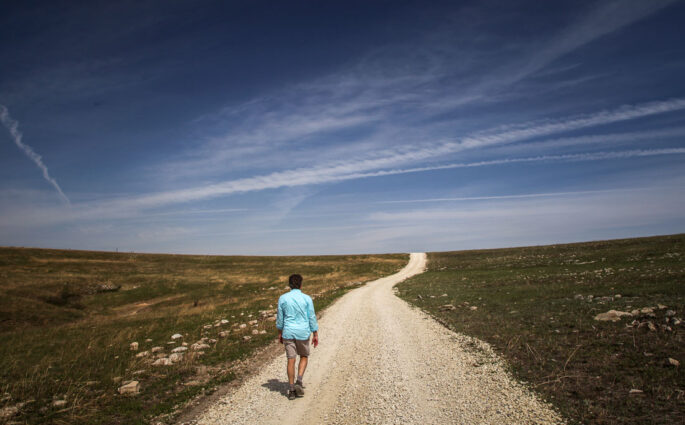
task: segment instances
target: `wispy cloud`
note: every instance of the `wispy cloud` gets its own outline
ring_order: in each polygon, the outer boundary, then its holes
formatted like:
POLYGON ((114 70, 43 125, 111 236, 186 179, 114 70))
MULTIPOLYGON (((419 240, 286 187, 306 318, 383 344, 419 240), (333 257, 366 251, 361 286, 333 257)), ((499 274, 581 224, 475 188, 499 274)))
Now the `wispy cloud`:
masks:
POLYGON ((26 155, 30 159, 31 159, 42 172, 44 179, 54 187, 60 197, 66 204, 71 204, 68 198, 64 193, 55 179, 49 175, 48 168, 43 162, 42 157, 38 154, 28 145, 22 142, 23 134, 18 129, 18 122, 10 117, 9 112, 6 106, 0 104, 0 122, 6 127, 10 134, 12 139, 18 148, 20 148, 26 155))
POLYGON ((417 147, 404 146, 392 151, 384 151, 382 155, 375 154, 366 158, 326 163, 315 167, 294 169, 258 176, 227 181, 215 184, 143 196, 127 200, 115 201, 119 205, 137 208, 148 208, 173 203, 178 203, 210 198, 237 193, 335 182, 353 179, 442 169, 504 164, 508 163, 562 160, 591 160, 674 154, 681 154, 684 150, 679 148, 586 154, 553 155, 523 158, 515 158, 404 169, 387 170, 386 168, 440 158, 468 149, 507 144, 538 137, 644 117, 684 109, 685 99, 673 99, 665 101, 653 102, 637 105, 626 105, 614 110, 607 110, 592 114, 559 120, 504 127, 439 144, 429 144, 417 147))

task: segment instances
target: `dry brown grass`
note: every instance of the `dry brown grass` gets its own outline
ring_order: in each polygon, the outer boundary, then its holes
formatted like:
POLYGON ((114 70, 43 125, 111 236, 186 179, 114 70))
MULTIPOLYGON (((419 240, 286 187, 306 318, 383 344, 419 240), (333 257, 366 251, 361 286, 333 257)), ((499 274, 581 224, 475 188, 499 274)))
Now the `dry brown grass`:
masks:
POLYGON ((406 263, 406 255, 294 257, 239 257, 121 254, 96 252, 0 248, 0 358, 0 391, 7 394, 0 408, 31 400, 14 419, 22 423, 119 424, 141 424, 156 416, 172 411, 175 406, 202 391, 202 387, 182 385, 196 375, 198 366, 212 367, 216 371, 208 386, 232 379, 231 365, 273 340, 276 334, 273 323, 258 313, 271 307, 285 290, 288 274, 297 272, 303 275, 305 292, 318 295, 315 301, 318 310, 346 291, 350 282, 368 281, 395 272, 406 263), (148 360, 136 358, 128 345, 133 341, 139 342, 141 351, 160 345, 168 352, 170 335, 179 332, 191 344, 203 336, 220 340, 202 357, 187 356, 182 362, 166 368, 151 367, 148 360), (122 397, 117 394, 118 383, 115 378, 140 380, 143 392, 135 397, 122 397), (119 291, 98 293, 95 288, 105 282, 121 287, 119 291), (222 317, 231 322, 224 328, 202 329, 222 317), (68 400, 64 408, 51 407, 54 397, 68 400), (258 318, 258 326, 239 329, 237 325, 258 318), (230 328, 230 337, 218 339, 218 331, 230 328), (252 329, 268 333, 252 335, 252 329))

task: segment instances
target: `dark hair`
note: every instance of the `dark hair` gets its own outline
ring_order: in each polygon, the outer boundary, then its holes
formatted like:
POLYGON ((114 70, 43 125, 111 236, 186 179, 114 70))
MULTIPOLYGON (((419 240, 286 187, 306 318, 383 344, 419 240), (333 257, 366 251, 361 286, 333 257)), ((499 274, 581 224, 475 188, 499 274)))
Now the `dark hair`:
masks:
POLYGON ((294 274, 289 277, 289 286, 294 289, 299 289, 301 288, 302 280, 303 280, 301 275, 299 274, 294 274))

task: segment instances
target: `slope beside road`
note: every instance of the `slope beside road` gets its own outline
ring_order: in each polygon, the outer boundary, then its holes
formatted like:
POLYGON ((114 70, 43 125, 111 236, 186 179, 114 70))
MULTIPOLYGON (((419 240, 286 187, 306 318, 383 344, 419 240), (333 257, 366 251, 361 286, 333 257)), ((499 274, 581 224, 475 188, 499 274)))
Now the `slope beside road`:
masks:
POLYGON ((208 407, 192 422, 199 425, 242 424, 314 425, 323 424, 555 424, 564 422, 552 409, 507 374, 503 364, 485 343, 450 331, 419 310, 411 307, 393 294, 393 285, 424 270, 426 261, 424 252, 410 255, 409 263, 398 273, 372 282, 345 295, 328 309, 319 324, 320 344, 312 353, 304 380, 306 396, 292 401, 285 396, 288 387, 285 369, 285 354, 278 357, 232 392, 208 407))

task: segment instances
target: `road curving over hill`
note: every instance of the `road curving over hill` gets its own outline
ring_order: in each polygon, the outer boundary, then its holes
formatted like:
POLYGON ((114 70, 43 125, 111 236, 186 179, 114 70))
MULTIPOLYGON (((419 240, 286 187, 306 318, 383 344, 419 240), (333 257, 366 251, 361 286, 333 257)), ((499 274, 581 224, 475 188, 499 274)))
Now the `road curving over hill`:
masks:
POLYGON ((410 254, 409 263, 398 273, 372 282, 345 295, 329 308, 319 323, 320 346, 313 350, 304 380, 306 396, 290 402, 285 395, 288 389, 284 354, 271 362, 235 390, 208 407, 192 423, 205 425, 234 424, 286 425, 359 424, 555 424, 564 422, 551 408, 506 373, 504 366, 488 345, 478 340, 450 331, 419 310, 410 306, 393 294, 393 286, 405 279, 424 271, 426 262, 425 253, 410 254))

